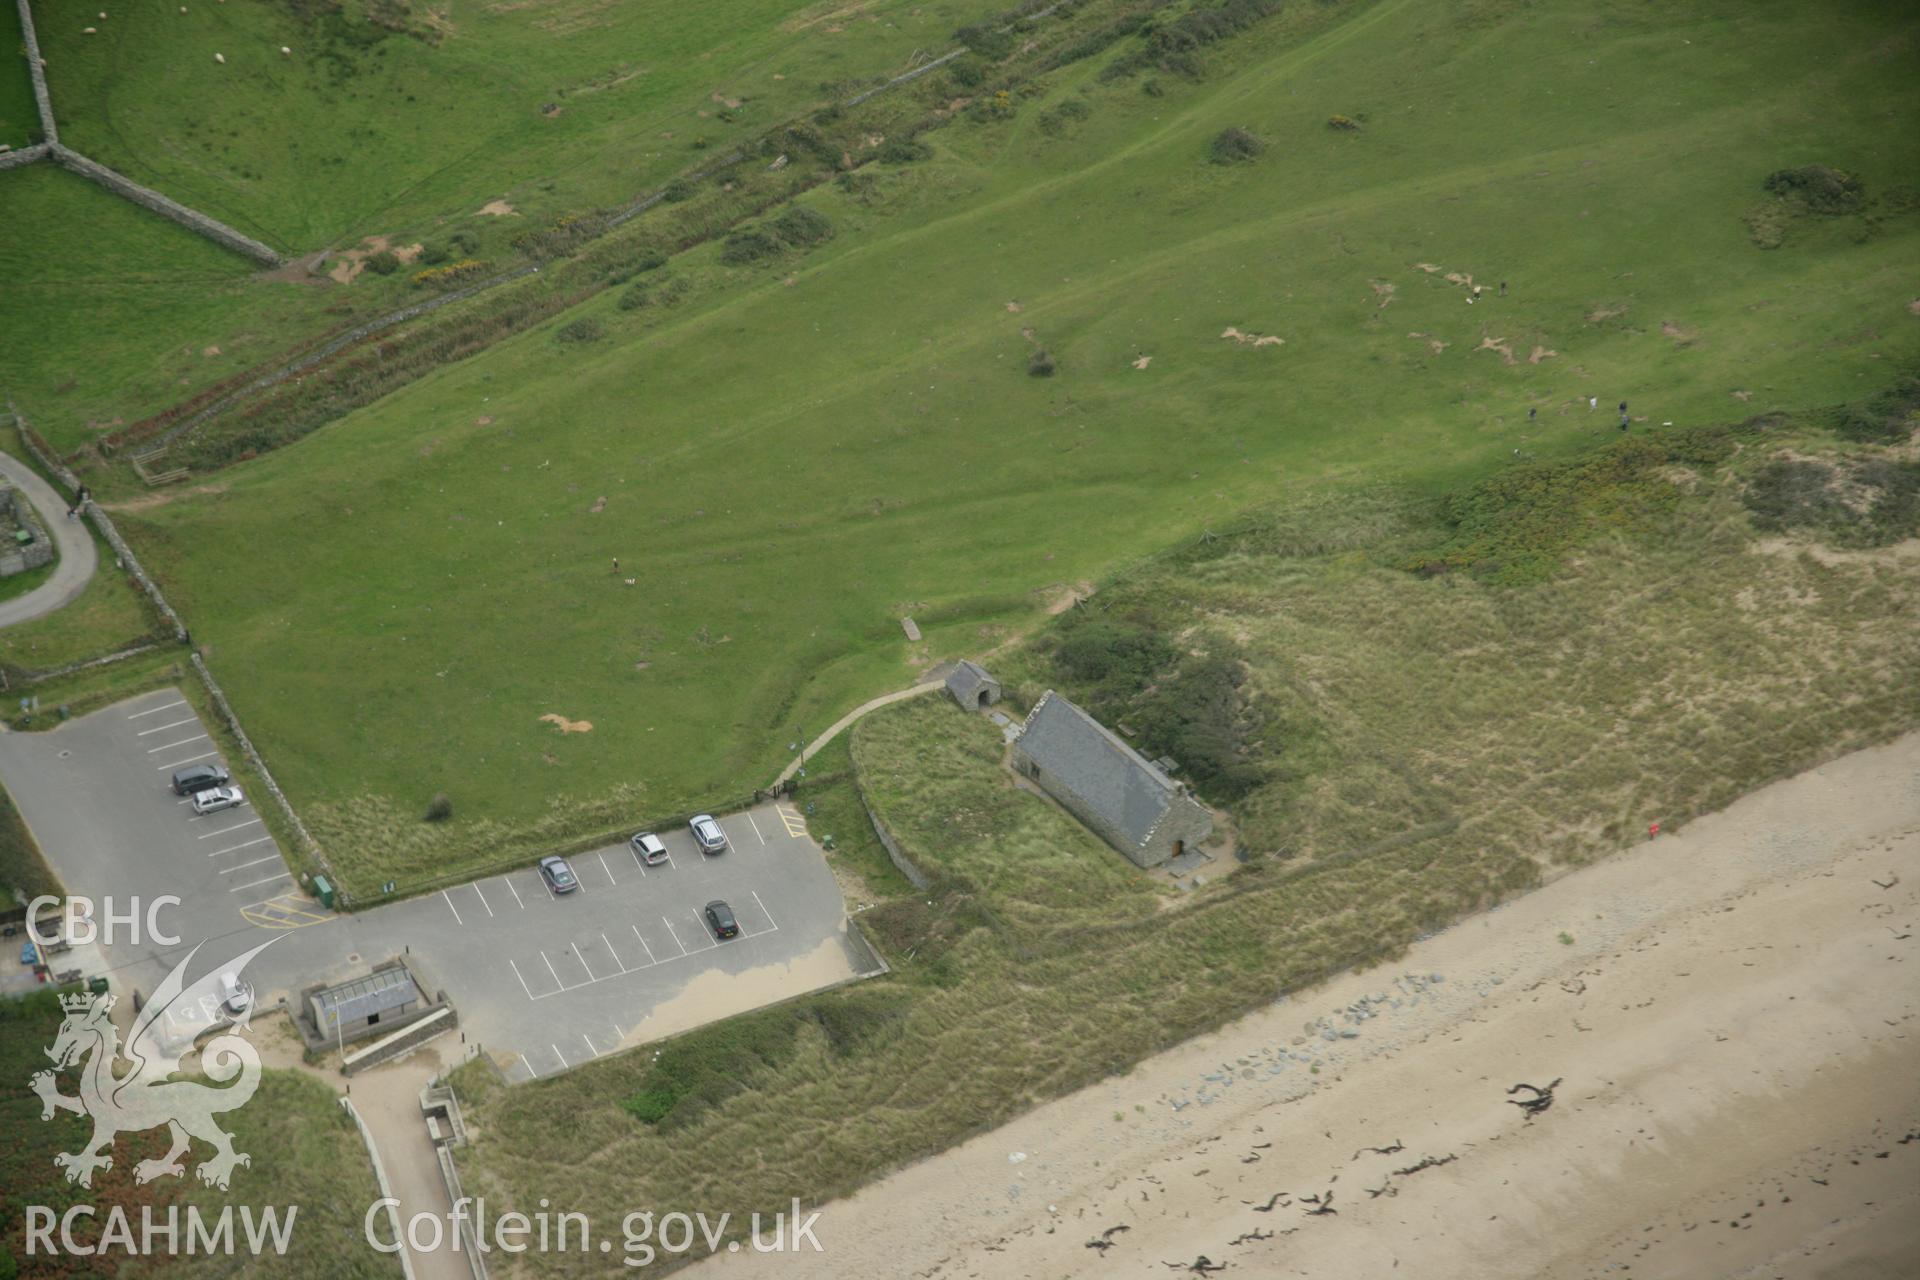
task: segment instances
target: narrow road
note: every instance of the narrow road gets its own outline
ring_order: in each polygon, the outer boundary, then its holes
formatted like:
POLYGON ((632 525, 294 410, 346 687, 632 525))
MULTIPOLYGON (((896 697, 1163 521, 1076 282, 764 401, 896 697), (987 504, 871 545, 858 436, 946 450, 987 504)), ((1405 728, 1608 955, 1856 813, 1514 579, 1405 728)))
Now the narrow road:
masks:
POLYGON ((84 521, 64 518, 69 504, 53 487, 19 459, 0 452, 0 476, 23 493, 36 510, 60 554, 52 576, 39 587, 19 597, 0 603, 0 627, 10 626, 52 613, 78 597, 97 569, 96 548, 84 521))

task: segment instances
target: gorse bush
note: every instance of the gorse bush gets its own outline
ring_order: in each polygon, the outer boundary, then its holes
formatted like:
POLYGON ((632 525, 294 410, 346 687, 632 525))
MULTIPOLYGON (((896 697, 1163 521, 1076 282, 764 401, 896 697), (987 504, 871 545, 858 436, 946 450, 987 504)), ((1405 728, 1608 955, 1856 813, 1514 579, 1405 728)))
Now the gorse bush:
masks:
POLYGON ((1808 212, 1830 216, 1858 211, 1866 201, 1865 186, 1858 178, 1827 166, 1815 164, 1792 169, 1778 170, 1768 176, 1762 185, 1769 193, 1796 201, 1808 212))
POLYGON ((1260 155, 1265 149, 1264 143, 1245 130, 1237 127, 1229 127, 1214 137, 1210 147, 1210 158, 1214 164, 1229 165, 1251 161, 1260 155))
POLYGON ((412 283, 417 286, 428 287, 442 287, 467 281, 484 273, 486 264, 480 260, 467 259, 446 265, 428 268, 417 273, 412 277, 412 283))
POLYGON ((729 235, 722 245, 719 256, 721 263, 729 265, 744 265, 778 256, 785 247, 780 239, 762 228, 737 231, 729 235))
POLYGON ((1070 123, 1085 119, 1092 114, 1092 106, 1084 99, 1075 97, 1064 100, 1053 108, 1040 114, 1036 122, 1041 130, 1050 135, 1062 134, 1070 123))
POLYGON ((889 139, 876 153, 876 157, 880 162, 893 165, 900 165, 924 161, 933 155, 933 147, 909 135, 889 139))
POLYGON ((401 263, 397 255, 391 251, 383 250, 366 258, 364 264, 367 270, 383 276, 394 274, 400 268, 401 263))
POLYGON ((555 335, 560 342, 578 344, 595 342, 602 338, 605 332, 602 322, 594 317, 581 317, 562 326, 555 335))
POLYGON ((1050 352, 1043 348, 1033 352, 1028 363, 1028 372, 1030 376, 1046 378, 1054 376, 1057 366, 1050 352))
POLYGON ((453 816, 453 805, 451 799, 444 793, 437 793, 429 803, 423 817, 425 822, 445 822, 453 816))
POLYGON ((626 288, 617 299, 616 306, 620 311, 633 311, 647 306, 651 300, 650 290, 645 286, 637 284, 626 288))
POLYGON ((770 225, 772 232, 787 244, 797 248, 813 247, 834 238, 835 230, 830 220, 822 214, 808 207, 795 205, 778 215, 770 225))

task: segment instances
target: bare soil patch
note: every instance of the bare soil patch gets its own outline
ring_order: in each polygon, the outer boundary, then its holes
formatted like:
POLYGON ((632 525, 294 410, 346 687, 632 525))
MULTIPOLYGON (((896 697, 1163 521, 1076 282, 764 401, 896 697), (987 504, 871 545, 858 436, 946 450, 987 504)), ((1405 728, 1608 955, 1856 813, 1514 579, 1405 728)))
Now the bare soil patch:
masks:
POLYGON ((584 733, 591 732, 594 726, 589 721, 575 721, 556 713, 549 713, 539 716, 540 720, 554 725, 563 734, 584 733))

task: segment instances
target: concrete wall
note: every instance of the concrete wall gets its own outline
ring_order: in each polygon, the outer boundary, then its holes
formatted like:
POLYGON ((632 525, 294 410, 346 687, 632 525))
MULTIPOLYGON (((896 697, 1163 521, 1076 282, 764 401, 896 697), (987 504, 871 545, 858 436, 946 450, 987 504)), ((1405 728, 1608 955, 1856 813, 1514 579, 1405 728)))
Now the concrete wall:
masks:
POLYGON ((170 219, 210 239, 267 267, 277 267, 283 262, 279 254, 267 246, 206 215, 181 204, 55 142, 52 146, 53 159, 64 167, 141 206, 170 219))

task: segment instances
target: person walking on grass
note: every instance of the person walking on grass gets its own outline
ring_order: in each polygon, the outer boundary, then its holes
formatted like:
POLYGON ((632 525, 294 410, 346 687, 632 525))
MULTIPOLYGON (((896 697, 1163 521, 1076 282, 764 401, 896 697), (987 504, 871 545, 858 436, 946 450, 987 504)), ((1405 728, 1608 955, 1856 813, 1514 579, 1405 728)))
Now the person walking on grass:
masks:
POLYGON ((1590 412, 1597 410, 1597 396, 1590 396, 1590 412))

